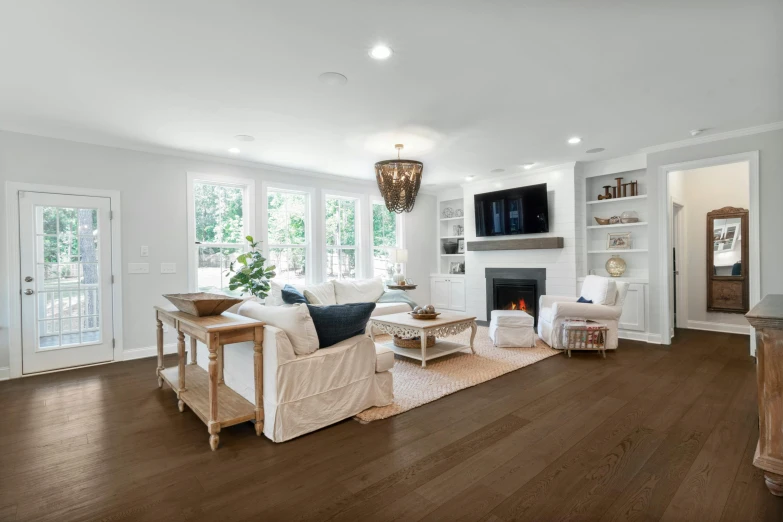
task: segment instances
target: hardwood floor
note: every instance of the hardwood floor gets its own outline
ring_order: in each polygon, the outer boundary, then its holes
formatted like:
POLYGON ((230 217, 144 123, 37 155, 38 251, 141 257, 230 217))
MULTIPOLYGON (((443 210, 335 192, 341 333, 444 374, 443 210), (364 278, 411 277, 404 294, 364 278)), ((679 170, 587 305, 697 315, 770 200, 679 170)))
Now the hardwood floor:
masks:
POLYGON ((256 436, 249 422, 221 431, 221 449, 210 452, 206 427, 191 411, 179 412, 171 389, 157 389, 154 358, 0 382, 0 520, 406 520, 502 520, 703 521, 782 520, 783 500, 768 493, 761 474, 751 463, 758 434, 754 360, 748 356, 748 337, 679 330, 671 348, 621 340, 620 349, 603 360, 593 352, 554 357, 392 418, 365 425, 349 420, 281 445, 256 436))

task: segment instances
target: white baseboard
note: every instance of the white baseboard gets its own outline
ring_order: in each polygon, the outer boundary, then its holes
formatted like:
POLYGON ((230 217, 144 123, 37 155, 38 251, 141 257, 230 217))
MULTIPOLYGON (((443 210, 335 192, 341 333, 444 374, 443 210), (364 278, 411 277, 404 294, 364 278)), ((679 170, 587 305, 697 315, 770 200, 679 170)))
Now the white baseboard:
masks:
POLYGON ((738 325, 722 323, 716 323, 704 321, 695 321, 689 320, 687 323, 687 328, 692 329, 710 331, 724 333, 729 333, 745 335, 750 335, 750 325, 738 325))
POLYGON ((624 330, 618 330, 618 338, 622 339, 638 341, 644 342, 652 344, 661 344, 660 335, 656 334, 652 334, 647 332, 639 332, 624 330))
POLYGON ((0 367, 0 381, 7 380, 11 379, 10 378, 10 368, 8 367, 0 367))
MULTIPOLYGON (((136 348, 123 351, 123 360, 125 361, 153 357, 157 356, 157 346, 136 348)), ((164 354, 170 354, 177 353, 177 347, 176 343, 171 343, 169 344, 164 344, 164 354)))

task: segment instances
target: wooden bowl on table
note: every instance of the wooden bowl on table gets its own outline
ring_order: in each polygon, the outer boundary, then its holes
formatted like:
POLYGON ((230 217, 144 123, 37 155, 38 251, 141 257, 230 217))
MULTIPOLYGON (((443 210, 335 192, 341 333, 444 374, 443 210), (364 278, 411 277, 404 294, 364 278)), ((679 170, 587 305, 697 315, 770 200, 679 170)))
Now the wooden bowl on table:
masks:
POLYGON ((202 293, 170 294, 162 295, 168 300, 181 312, 199 317, 220 315, 234 305, 242 302, 242 299, 234 298, 220 294, 202 293))
POLYGON ((412 312, 408 312, 413 318, 417 319, 428 320, 432 320, 437 318, 440 314, 440 312, 430 313, 420 314, 416 314, 412 312))

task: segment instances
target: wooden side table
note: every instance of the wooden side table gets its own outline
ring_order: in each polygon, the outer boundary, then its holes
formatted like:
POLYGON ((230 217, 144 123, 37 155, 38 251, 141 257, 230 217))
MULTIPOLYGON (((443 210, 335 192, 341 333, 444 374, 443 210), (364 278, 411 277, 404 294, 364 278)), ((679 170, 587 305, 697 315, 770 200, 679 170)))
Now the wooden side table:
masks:
POLYGON ((757 345, 756 349, 759 420, 759 438, 753 462, 754 466, 764 470, 765 483, 772 495, 783 496, 783 427, 783 295, 768 295, 745 315, 756 331, 757 345))
POLYGON ((158 386, 162 387, 164 380, 177 393, 179 411, 183 413, 185 404, 207 425, 211 450, 216 450, 219 444, 219 433, 222 428, 255 419, 255 429, 258 436, 262 435, 264 418, 263 407, 262 364, 263 322, 227 312, 217 316, 198 317, 178 311, 155 306, 157 329, 157 347, 158 363, 156 371, 158 386), (253 340, 254 351, 255 406, 223 383, 223 350, 225 345, 253 340), (163 323, 177 330, 178 366, 166 368, 163 365, 163 323), (204 370, 196 364, 197 341, 204 343, 209 351, 209 372, 204 370), (186 365, 185 340, 186 333, 190 338, 191 361, 186 365))

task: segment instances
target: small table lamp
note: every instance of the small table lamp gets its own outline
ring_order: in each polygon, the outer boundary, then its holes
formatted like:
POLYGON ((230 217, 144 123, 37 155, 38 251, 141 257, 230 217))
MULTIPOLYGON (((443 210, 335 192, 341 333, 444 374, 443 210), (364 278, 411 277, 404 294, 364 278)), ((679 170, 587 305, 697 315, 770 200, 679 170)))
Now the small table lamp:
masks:
POLYGON ((408 259, 408 253, 407 249, 396 249, 391 252, 391 260, 395 265, 396 271, 393 277, 393 279, 397 285, 403 285, 406 279, 402 271, 402 264, 407 263, 408 259))

